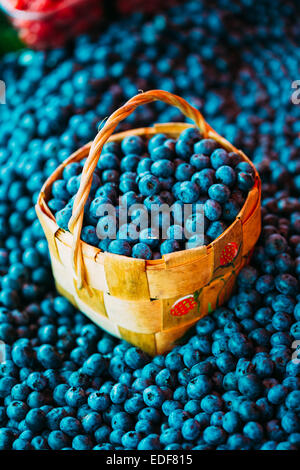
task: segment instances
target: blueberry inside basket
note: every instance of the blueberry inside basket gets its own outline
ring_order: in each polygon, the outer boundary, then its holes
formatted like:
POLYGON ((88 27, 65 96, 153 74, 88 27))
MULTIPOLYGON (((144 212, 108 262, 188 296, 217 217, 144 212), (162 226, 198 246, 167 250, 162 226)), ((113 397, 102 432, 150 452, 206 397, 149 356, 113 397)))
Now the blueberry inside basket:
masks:
POLYGON ((40 193, 36 207, 36 211, 48 241, 54 277, 58 291, 83 312, 94 322, 114 336, 121 338, 139 347, 151 355, 160 354, 171 349, 197 320, 224 303, 232 293, 237 274, 249 260, 261 229, 260 201, 261 197, 261 182, 255 167, 245 155, 212 129, 198 110, 176 95, 160 90, 152 90, 135 96, 111 115, 93 141, 72 154, 46 181, 40 193), (251 166, 254 182, 238 215, 222 234, 209 244, 164 254, 158 259, 140 259, 104 251, 83 241, 81 237, 85 205, 91 189, 93 176, 105 142, 121 142, 128 136, 139 136, 148 142, 154 135, 163 133, 170 139, 177 139, 184 130, 195 126, 184 123, 171 123, 157 124, 152 127, 135 129, 112 135, 116 127, 139 106, 159 100, 180 109, 182 113, 193 121, 203 139, 212 139, 218 143, 218 147, 234 153, 251 166), (63 171, 70 163, 83 161, 86 157, 81 176, 79 190, 74 198, 72 214, 67 230, 60 228, 48 204, 52 196, 53 183, 62 178, 63 171))

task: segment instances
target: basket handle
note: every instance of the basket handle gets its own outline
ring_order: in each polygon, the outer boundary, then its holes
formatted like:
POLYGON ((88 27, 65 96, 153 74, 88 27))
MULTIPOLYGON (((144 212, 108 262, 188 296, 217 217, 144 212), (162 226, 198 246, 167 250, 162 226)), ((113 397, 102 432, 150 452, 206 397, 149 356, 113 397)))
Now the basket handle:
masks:
POLYGON ((73 235, 72 258, 73 269, 78 289, 82 288, 83 280, 83 260, 80 239, 83 221, 84 211, 84 207, 89 195, 91 187, 93 174, 101 154, 103 146, 114 131, 118 124, 130 115, 139 106, 159 100, 178 108, 185 116, 191 119, 206 137, 210 128, 201 113, 182 98, 169 92, 161 90, 152 90, 134 96, 110 116, 101 130, 99 131, 91 145, 88 157, 83 168, 80 186, 74 201, 72 216, 68 225, 70 231, 73 235))

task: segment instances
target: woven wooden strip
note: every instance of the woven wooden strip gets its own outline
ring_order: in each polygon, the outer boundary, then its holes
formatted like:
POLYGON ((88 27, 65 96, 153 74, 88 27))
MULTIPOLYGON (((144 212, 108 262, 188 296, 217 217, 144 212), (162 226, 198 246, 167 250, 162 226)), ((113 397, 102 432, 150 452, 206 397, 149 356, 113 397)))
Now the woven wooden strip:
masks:
POLYGON ((67 290, 63 287, 56 281, 55 283, 57 291, 63 296, 72 304, 74 305, 74 307, 78 308, 78 306, 74 296, 67 290))
POLYGON ((53 273, 55 280, 65 291, 69 292, 69 293, 72 298, 75 294, 74 284, 73 281, 72 276, 70 276, 70 273, 63 264, 57 261, 57 259, 51 256, 51 260, 53 273))
POLYGON ((182 338, 194 325, 197 320, 194 320, 191 324, 186 324, 183 326, 177 327, 159 332, 155 334, 156 346, 156 354, 162 354, 165 352, 169 351, 178 343, 182 340, 182 338))
POLYGON ((90 309, 102 316, 108 317, 105 306, 103 292, 95 289, 89 286, 89 290, 83 289, 78 289, 76 281, 74 279, 74 286, 76 293, 76 298, 79 298, 81 302, 85 304, 90 309))
POLYGON ((222 294, 222 289, 226 290, 226 284, 229 277, 230 273, 222 277, 216 279, 206 286, 203 289, 200 306, 201 316, 205 316, 213 311, 220 305, 219 298, 222 294))
POLYGON ((260 203, 251 215, 246 222, 242 224, 243 236, 243 255, 248 253, 255 245, 259 237, 261 230, 261 214, 260 203))
POLYGON ((150 293, 150 298, 162 299, 166 299, 187 294, 192 293, 207 284, 211 280, 213 269, 213 250, 203 247, 202 255, 190 262, 177 266, 157 268, 147 269, 146 273, 147 275, 150 293))
MULTIPOLYGON (((72 246, 80 234, 77 227, 77 235, 59 229, 51 212, 46 203, 51 196, 51 186, 56 179, 60 178, 64 167, 72 161, 78 161, 87 156, 93 154, 93 160, 98 159, 101 152, 100 140, 96 145, 97 137, 94 142, 85 146, 74 154, 50 176, 42 189, 37 206, 37 211, 44 229, 56 235, 48 239, 51 256, 53 271, 59 291, 86 314, 94 322, 117 337, 121 337, 152 354, 163 352, 172 348, 175 341, 185 333, 197 318, 211 312, 215 307, 222 304, 233 290, 235 275, 248 260, 260 231, 260 179, 256 172, 256 184, 249 193, 246 202, 234 224, 211 245, 192 250, 183 251, 164 256, 162 260, 148 261, 138 260, 110 254, 101 252, 97 249, 78 240, 78 252, 72 265, 72 246), (214 269, 214 276, 219 275, 217 262, 222 245, 231 238, 236 238, 241 222, 244 241, 242 252, 235 261, 234 265, 222 270, 222 276, 209 284, 214 269), (174 305, 173 300, 187 296, 187 298, 175 311, 183 316, 171 318, 170 311, 174 305), (195 290, 200 312, 195 313, 193 308, 186 315, 182 315, 191 305, 191 295, 195 290), (80 275, 84 273, 84 288, 78 290, 78 278, 76 273, 76 289, 73 280, 73 268, 80 275), (109 299, 106 303, 106 310, 110 318, 104 316, 103 311, 105 298, 109 299), (150 297, 159 300, 150 301, 150 297)), ((152 128, 135 129, 112 136, 108 139, 118 141, 129 135, 141 135, 149 137, 159 132, 164 132, 170 137, 176 138, 183 130, 191 125, 182 123, 157 124, 152 128)), ((230 151, 238 151, 246 161, 253 165, 245 155, 216 133, 207 123, 204 124, 206 136, 213 138, 230 151)), ((91 166, 87 165, 86 179, 91 178, 93 171, 91 166)), ((117 120, 126 115, 125 110, 117 112, 117 120)), ((83 198, 89 190, 87 186, 82 194, 83 198)), ((113 123, 107 132, 113 132, 113 123)))
POLYGON ((113 296, 126 300, 150 300, 148 284, 146 273, 145 261, 141 259, 135 259, 106 252, 104 254, 104 267, 106 280, 108 287, 109 293, 113 296))
POLYGON ((224 284, 218 294, 218 298, 217 307, 218 307, 224 304, 230 297, 233 291, 235 284, 236 278, 239 272, 243 265, 242 263, 241 263, 235 272, 229 272, 227 277, 226 275, 224 284))
POLYGON ((138 333, 146 333, 144 334, 154 333, 162 329, 162 301, 157 300, 155 301, 131 301, 121 300, 118 298, 104 293, 104 303, 110 319, 118 325, 138 333))
POLYGON ((113 322, 106 316, 100 313, 98 308, 95 309, 90 307, 88 304, 83 301, 75 293, 75 299, 77 303, 78 309, 82 311, 88 318, 104 330, 115 337, 120 338, 119 330, 117 325, 113 322))
POLYGON ((200 307, 201 299, 201 293, 196 292, 195 297, 193 293, 187 296, 178 296, 171 298, 167 299, 163 299, 163 326, 162 330, 166 330, 177 327, 183 326, 186 324, 190 324, 194 319, 198 319, 201 315, 200 307))
POLYGON ((129 330, 120 326, 119 327, 119 331, 121 338, 147 352, 149 355, 154 356, 157 352, 155 334, 149 334, 137 333, 129 330))
POLYGON ((257 183, 251 190, 248 194, 248 195, 244 204, 239 214, 238 213, 238 217, 244 224, 254 211, 258 204, 260 204, 260 188, 258 182, 257 183))
POLYGON ((162 133, 166 134, 170 137, 172 137, 176 138, 186 129, 192 127, 196 127, 192 124, 191 124, 176 122, 173 123, 155 123, 153 127, 154 133, 162 133))
MULTIPOLYGON (((86 281, 87 285, 99 291, 108 292, 108 288, 105 275, 104 264, 95 262, 96 257, 99 250, 92 246, 85 243, 83 243, 84 249, 83 247, 86 281)), ((59 231, 56 236, 56 242, 59 255, 62 263, 65 267, 67 269, 66 274, 67 276, 72 277, 73 276, 72 265, 72 248, 68 238, 73 236, 70 234, 65 232, 59 231)))
POLYGON ((211 245, 213 246, 214 250, 214 269, 213 273, 212 280, 231 271, 234 267, 239 265, 241 261, 243 245, 242 222, 238 219, 236 219, 225 232, 218 237, 211 245))

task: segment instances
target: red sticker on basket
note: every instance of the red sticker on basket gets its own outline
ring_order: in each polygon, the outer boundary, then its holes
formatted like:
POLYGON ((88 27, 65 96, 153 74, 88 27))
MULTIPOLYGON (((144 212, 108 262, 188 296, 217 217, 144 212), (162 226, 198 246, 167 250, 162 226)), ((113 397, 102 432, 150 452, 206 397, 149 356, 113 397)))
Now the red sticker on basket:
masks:
POLYGON ((226 244, 222 251, 220 258, 220 265, 223 266, 228 264, 232 262, 237 255, 238 253, 238 246, 236 242, 230 242, 226 244))
POLYGON ((177 300, 173 305, 170 311, 171 316, 176 316, 178 317, 183 316, 187 314, 196 307, 197 304, 193 296, 194 295, 189 295, 177 300))

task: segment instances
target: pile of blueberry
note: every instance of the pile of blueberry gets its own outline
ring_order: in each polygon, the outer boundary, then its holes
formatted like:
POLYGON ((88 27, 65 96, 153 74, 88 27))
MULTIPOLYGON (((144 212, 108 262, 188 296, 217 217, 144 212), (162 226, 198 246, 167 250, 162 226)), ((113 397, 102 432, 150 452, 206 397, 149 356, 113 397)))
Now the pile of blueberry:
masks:
MULTIPOLYGON (((299 53, 295 3, 284 0, 231 0, 199 1, 189 0, 163 14, 152 17, 135 14, 112 24, 97 37, 80 36, 72 46, 44 53, 28 51, 7 55, 0 61, 0 76, 7 84, 6 105, 0 105, 0 341, 1 364, 0 369, 0 449, 171 449, 300 450, 300 367, 297 346, 300 336, 300 170, 299 107, 296 90, 290 84, 298 78, 299 53), (251 262, 240 274, 235 292, 226 305, 199 321, 194 331, 169 353, 152 359, 138 349, 103 332, 54 291, 46 242, 32 207, 47 176, 76 149, 95 136, 99 123, 138 91, 161 88, 182 96, 200 109, 210 124, 253 159, 262 177, 262 233, 251 262)), ((158 103, 138 110, 123 124, 123 129, 183 119, 175 110, 158 103)))
MULTIPOLYGON (((182 132, 177 140, 169 139, 163 134, 157 134, 149 140, 148 145, 141 137, 132 135, 124 138, 121 144, 114 142, 105 144, 93 177, 91 192, 85 207, 85 219, 81 236, 84 241, 108 252, 145 259, 159 259, 162 255, 183 249, 208 244, 220 235, 233 222, 240 211, 248 192, 254 186, 254 170, 238 153, 228 152, 220 147, 214 139, 203 139, 196 128, 188 128, 182 132), (171 219, 167 220, 167 239, 161 240, 162 226, 165 218, 158 216, 156 231, 151 225, 151 209, 155 203, 158 209, 165 204, 173 209, 171 219), (113 226, 111 216, 103 213, 99 216, 104 205, 115 206, 117 215, 125 201, 127 209, 132 208, 130 222, 120 225, 118 216, 113 226), (135 204, 143 205, 147 228, 141 229, 141 206, 134 208, 135 204), (184 221, 184 210, 187 204, 191 204, 191 213, 184 221), (199 234, 196 226, 197 218, 199 219, 199 234), (203 207, 204 214, 196 210, 203 207)), ((73 203, 81 181, 82 162, 68 164, 63 172, 63 178, 53 182, 51 198, 48 206, 54 211, 57 223, 66 230, 72 213, 73 203)))

